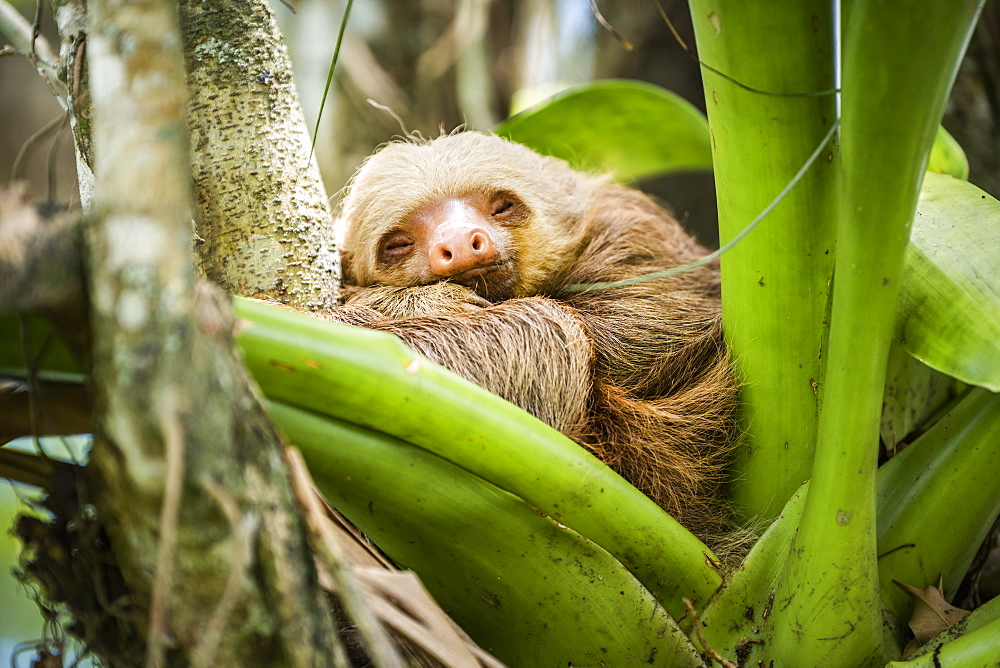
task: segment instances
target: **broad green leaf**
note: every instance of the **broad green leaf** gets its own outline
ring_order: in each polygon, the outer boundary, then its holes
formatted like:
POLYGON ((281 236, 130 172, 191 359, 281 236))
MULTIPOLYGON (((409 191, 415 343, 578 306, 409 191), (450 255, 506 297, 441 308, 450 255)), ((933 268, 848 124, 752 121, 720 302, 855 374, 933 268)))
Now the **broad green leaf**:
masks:
POLYGON ((417 572, 430 593, 481 646, 511 666, 628 665, 641 657, 643 664, 666 666, 702 665, 691 644, 659 603, 611 554, 517 497, 438 456, 381 433, 274 402, 269 413, 307 461, 314 480, 327 499, 398 563, 417 572))
POLYGON ((950 133, 942 126, 937 131, 927 167, 928 171, 949 175, 957 179, 966 180, 969 174, 969 164, 963 149, 950 133))
POLYGON ((1000 203, 971 184, 947 176, 930 173, 926 175, 915 219, 903 275, 898 305, 897 338, 909 353, 931 367, 968 383, 1000 392, 1000 203))
POLYGON ((625 80, 605 80, 574 87, 508 119, 494 129, 495 133, 530 147, 539 152, 566 160, 577 169, 610 172, 618 181, 631 181, 650 176, 683 171, 711 170, 712 156, 707 121, 695 107, 675 94, 652 84, 625 80))

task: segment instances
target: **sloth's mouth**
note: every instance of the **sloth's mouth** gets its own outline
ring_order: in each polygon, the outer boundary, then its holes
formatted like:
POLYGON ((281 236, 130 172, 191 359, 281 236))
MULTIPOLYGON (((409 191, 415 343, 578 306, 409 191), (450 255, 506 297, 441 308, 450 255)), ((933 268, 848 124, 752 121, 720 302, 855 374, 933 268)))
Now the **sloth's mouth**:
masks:
POLYGON ((450 280, 473 289, 477 294, 494 303, 508 299, 516 280, 513 263, 502 261, 489 266, 473 268, 452 276, 450 280))
POLYGON ((496 265, 492 265, 485 267, 478 267, 461 272, 451 277, 451 280, 458 282, 462 282, 479 278, 485 276, 498 270, 500 268, 496 265))

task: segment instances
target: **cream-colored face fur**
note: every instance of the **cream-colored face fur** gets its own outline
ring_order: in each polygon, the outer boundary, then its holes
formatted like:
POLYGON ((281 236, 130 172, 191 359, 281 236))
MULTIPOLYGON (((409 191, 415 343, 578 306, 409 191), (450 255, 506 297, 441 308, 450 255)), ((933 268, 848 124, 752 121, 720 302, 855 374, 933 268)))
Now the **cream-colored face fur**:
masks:
POLYGON ((379 243, 386 234, 399 230, 413 211, 438 200, 469 195, 490 197, 503 192, 512 193, 526 205, 527 219, 509 231, 518 265, 517 281, 510 297, 531 296, 544 288, 554 274, 573 262, 586 233, 584 215, 596 178, 574 171, 563 161, 539 155, 530 149, 495 136, 466 132, 427 141, 390 143, 366 161, 350 183, 342 208, 340 238, 341 249, 350 266, 349 278, 357 285, 413 285, 421 282, 415 274, 378 266, 379 243))

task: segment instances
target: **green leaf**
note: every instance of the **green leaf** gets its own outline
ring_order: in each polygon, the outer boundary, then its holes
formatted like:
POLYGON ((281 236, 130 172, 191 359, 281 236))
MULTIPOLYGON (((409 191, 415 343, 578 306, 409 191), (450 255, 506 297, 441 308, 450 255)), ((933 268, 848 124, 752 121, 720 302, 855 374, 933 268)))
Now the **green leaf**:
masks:
POLYGON ((419 356, 391 334, 319 320, 260 302, 236 299, 233 307, 243 320, 236 339, 250 371, 268 398, 386 433, 439 456, 521 498, 560 523, 569 526, 613 555, 643 583, 673 616, 679 617, 684 611, 682 596, 706 602, 722 581, 704 557, 708 548, 655 504, 583 448, 519 408, 419 356))
POLYGON ((440 457, 386 435, 272 401, 269 414, 301 451, 316 483, 327 499, 398 563, 416 571, 432 595, 481 646, 511 666, 628 665, 637 661, 662 666, 694 666, 702 664, 688 640, 654 597, 608 552, 520 499, 440 457))
POLYGON ((891 583, 893 579, 921 589, 943 577, 945 596, 951 596, 961 581, 982 541, 1000 510, 1000 449, 997 444, 1000 433, 1000 396, 975 387, 968 395, 922 436, 880 468, 877 479, 878 549, 882 556, 878 563, 882 597, 899 619, 906 619, 912 606, 911 599, 891 583))
POLYGON ((712 598, 701 615, 701 622, 706 643, 723 656, 742 665, 753 665, 759 656, 752 655, 750 650, 765 646, 770 639, 763 636, 762 629, 774 606, 774 592, 788 554, 789 547, 799 524, 809 483, 804 483, 799 487, 780 513, 769 525, 738 568, 728 575, 724 584, 712 598), (751 638, 764 644, 746 641, 751 638))
POLYGON ((941 174, 946 174, 958 179, 964 180, 968 179, 969 171, 969 164, 964 151, 958 142, 944 127, 940 126, 935 137, 927 168, 928 171, 941 174))
POLYGON ((710 170, 712 165, 711 147, 707 121, 695 107, 674 93, 648 83, 624 80, 605 80, 574 87, 508 119, 494 129, 495 133, 530 147, 539 152, 566 160, 577 169, 609 172, 619 181, 631 181, 650 176, 683 171, 710 170))
POLYGON ((1000 203, 971 184, 947 176, 928 173, 925 178, 908 250, 897 309, 897 338, 909 353, 931 367, 968 383, 1000 392, 1000 229, 1000 203))
POLYGON ((930 368, 909 354, 898 343, 893 343, 890 348, 882 407, 880 434, 883 442, 890 453, 894 453, 898 445, 951 401, 966 385, 947 375, 930 368))

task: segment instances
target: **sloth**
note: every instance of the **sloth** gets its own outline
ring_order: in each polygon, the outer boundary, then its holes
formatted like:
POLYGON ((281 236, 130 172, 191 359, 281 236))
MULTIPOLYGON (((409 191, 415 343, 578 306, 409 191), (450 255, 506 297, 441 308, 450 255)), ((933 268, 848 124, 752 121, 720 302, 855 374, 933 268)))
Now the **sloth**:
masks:
POLYGON ((704 538, 723 535, 730 516, 719 492, 737 435, 734 412, 738 392, 721 333, 719 268, 711 265, 661 279, 604 289, 579 289, 584 286, 639 277, 692 262, 706 253, 670 214, 641 192, 571 168, 568 164, 496 136, 464 131, 427 141, 407 140, 388 144, 365 161, 348 186, 337 225, 347 301, 322 317, 393 333, 420 354, 526 410, 586 448, 696 534, 704 538))

